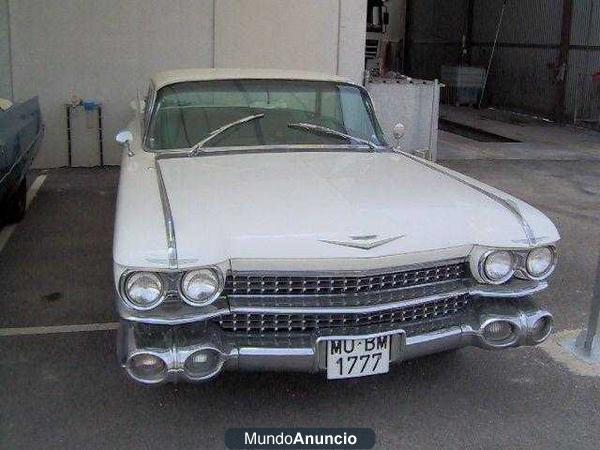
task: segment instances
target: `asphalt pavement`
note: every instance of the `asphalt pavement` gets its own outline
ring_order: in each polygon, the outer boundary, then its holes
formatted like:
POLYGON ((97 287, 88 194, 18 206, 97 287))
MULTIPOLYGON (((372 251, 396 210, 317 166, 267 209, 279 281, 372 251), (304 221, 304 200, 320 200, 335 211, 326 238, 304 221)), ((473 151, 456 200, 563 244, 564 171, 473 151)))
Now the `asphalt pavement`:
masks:
MULTIPOLYGON (((24 328, 22 335, 0 337, 0 448, 224 448, 224 430, 234 427, 366 427, 374 429, 379 449, 430 448, 540 448, 597 449, 600 442, 600 378, 575 375, 537 347, 494 352, 471 348, 398 364, 387 375, 344 381, 326 381, 324 374, 266 373, 225 373, 211 382, 198 385, 139 386, 128 380, 116 363, 114 330, 45 333, 53 326, 114 323, 111 251, 118 169, 50 169, 24 220, 15 228, 0 253, 0 330, 24 328)), ((470 160, 447 162, 448 166, 509 192, 538 207, 556 223, 562 235, 559 265, 549 288, 538 296, 538 301, 554 314, 558 330, 577 329, 585 323, 593 288, 595 264, 600 247, 600 161, 548 161, 470 160)))

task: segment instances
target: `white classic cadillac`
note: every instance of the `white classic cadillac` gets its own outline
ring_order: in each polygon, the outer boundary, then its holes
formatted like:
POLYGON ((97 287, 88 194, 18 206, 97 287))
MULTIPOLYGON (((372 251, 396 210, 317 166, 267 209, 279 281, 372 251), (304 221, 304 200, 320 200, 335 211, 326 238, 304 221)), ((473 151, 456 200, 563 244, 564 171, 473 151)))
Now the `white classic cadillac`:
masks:
POLYGON ((155 75, 139 117, 116 136, 124 148, 119 187, 114 240, 114 272, 118 311, 121 317, 118 345, 119 361, 132 378, 143 383, 208 380, 226 369, 324 371, 330 379, 388 373, 390 364, 423 355, 471 346, 492 350, 541 343, 552 331, 552 315, 531 301, 530 296, 548 286, 545 280, 556 267, 558 232, 549 219, 527 203, 472 179, 387 145, 365 88, 343 78, 315 73, 254 70, 213 70, 171 71, 155 75))

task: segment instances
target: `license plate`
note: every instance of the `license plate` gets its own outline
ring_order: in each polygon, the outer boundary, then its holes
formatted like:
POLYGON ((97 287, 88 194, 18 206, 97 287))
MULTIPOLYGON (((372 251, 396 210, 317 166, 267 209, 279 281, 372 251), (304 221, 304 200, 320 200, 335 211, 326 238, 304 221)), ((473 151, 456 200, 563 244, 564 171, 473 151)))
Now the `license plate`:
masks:
POLYGON ((327 340, 327 379, 333 379, 359 377, 377 374, 387 373, 389 368, 391 341, 391 335, 375 336, 376 337, 362 338, 336 339, 327 340))

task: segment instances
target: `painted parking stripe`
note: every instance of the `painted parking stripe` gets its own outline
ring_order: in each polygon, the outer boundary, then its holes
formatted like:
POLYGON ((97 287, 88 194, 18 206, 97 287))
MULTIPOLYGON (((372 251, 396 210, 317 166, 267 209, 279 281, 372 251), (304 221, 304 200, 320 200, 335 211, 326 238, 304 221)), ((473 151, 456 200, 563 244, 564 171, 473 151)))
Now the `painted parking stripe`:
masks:
MULTIPOLYGON (((28 209, 30 204, 44 182, 47 176, 48 175, 44 174, 37 177, 31 185, 27 192, 26 209, 28 209)), ((17 225, 18 224, 14 224, 4 227, 0 233, 0 252, 1 252, 13 233, 17 225)))
POLYGON ((0 328, 0 336, 24 336, 37 335, 56 334, 101 331, 114 330, 118 328, 119 324, 118 322, 112 322, 108 323, 97 323, 73 325, 52 326, 40 327, 8 328, 0 328))

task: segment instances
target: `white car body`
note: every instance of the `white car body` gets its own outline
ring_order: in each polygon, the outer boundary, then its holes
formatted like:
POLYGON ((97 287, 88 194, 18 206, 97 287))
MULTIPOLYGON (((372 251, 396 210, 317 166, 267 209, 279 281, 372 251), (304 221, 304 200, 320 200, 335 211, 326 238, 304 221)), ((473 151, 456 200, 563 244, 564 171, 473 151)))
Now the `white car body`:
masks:
MULTIPOLYGON (((545 215, 530 205, 494 188, 436 164, 399 151, 296 151, 287 148, 282 151, 246 151, 242 149, 212 149, 196 157, 156 158, 162 153, 145 150, 143 144, 143 121, 138 117, 129 124, 131 135, 122 159, 114 238, 114 261, 116 288, 122 298, 122 275, 132 271, 180 272, 204 266, 218 267, 223 273, 257 271, 292 273, 368 272, 389 268, 408 267, 449 260, 467 260, 478 289, 490 289, 480 275, 478 265, 483 254, 491 249, 504 249, 526 254, 529 249, 545 246, 554 247, 559 238, 558 230, 545 215), (169 219, 175 235, 169 238, 169 219)), ((299 72, 228 70, 186 70, 160 74, 153 79, 154 90, 184 81, 255 79, 314 80, 336 83, 352 83, 339 77, 299 72)), ((161 320, 160 314, 140 315, 128 309, 118 297, 119 312, 127 323, 156 323, 177 325, 201 321, 230 309, 227 305, 195 315, 189 312, 161 320)), ((510 290, 493 292, 494 296, 520 298, 545 287, 545 281, 515 280, 510 290)), ((240 369, 240 347, 221 352, 222 361, 215 373, 228 364, 240 369)), ((184 372, 182 361, 168 361, 169 374, 159 381, 170 380, 184 372)), ((127 368, 129 357, 141 349, 121 342, 122 364, 127 368)), ((255 369, 277 367, 260 359, 249 365, 255 369)), ((551 318, 547 312, 536 309, 534 316, 551 318)), ((313 359, 318 359, 318 349, 313 345, 313 359)), ((139 382, 154 382, 135 377, 139 382)), ((522 339, 510 345, 524 344, 522 339)))

